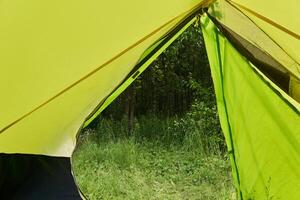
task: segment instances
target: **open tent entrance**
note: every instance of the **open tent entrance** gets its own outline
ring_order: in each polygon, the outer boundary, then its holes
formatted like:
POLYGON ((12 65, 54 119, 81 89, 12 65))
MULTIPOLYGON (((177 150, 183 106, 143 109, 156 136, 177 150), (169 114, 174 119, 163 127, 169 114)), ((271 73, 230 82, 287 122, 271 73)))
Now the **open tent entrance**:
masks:
MULTIPOLYGON (((292 92, 294 85, 295 78, 281 63, 264 51, 256 46, 243 37, 214 17, 212 11, 206 13, 206 17, 203 17, 201 22, 212 67, 213 76, 215 83, 217 96, 220 106, 219 110, 221 119, 225 130, 226 140, 228 147, 228 151, 231 158, 233 169, 233 174, 237 188, 246 183, 241 183, 248 172, 244 171, 240 174, 238 169, 240 165, 257 164, 255 160, 256 155, 248 159, 255 159, 249 162, 241 163, 237 163, 234 153, 235 151, 233 145, 237 142, 232 134, 237 131, 251 129, 260 122, 250 117, 244 115, 245 111, 249 112, 253 111, 259 116, 259 109, 265 114, 269 106, 261 104, 263 98, 268 98, 273 99, 277 102, 284 101, 285 107, 297 116, 297 112, 296 103, 298 96, 292 92), (239 116, 239 123, 223 119, 227 118, 231 119, 232 116, 239 116), (256 92, 259 85, 264 91, 262 93, 256 92), (247 127, 246 119, 251 126, 247 127), (233 70, 233 66, 240 66, 233 70), (235 97, 238 100, 234 101, 235 97)), ((272 184, 270 180, 261 179, 261 185, 265 186, 258 192, 253 191, 248 194, 244 194, 244 198, 248 196, 266 195, 266 198, 270 198, 271 193, 268 193, 272 184)), ((239 151, 254 151, 251 146, 245 144, 247 141, 251 143, 252 135, 245 134, 243 140, 243 145, 238 145, 239 151)), ((256 35, 264 35, 263 31, 256 27, 254 23, 250 20, 245 22, 256 35)), ((273 44, 275 49, 277 44, 267 37, 266 41, 271 47, 273 44)), ((271 128, 275 128, 276 123, 272 119, 267 123, 271 128)), ((137 68, 132 77, 134 80, 140 72, 137 68)), ((243 199, 243 193, 239 189, 238 196, 243 199)), ((240 13, 231 6, 232 12, 236 12, 240 13)), ((132 126, 133 119, 130 119, 129 126, 132 126)), ((143 106, 149 106, 145 100, 143 106)), ((167 92, 165 99, 171 95, 167 92)), ((152 98, 157 101, 153 95, 147 98, 152 98)), ((164 106, 160 106, 159 110, 162 110, 164 106)), ((132 117, 129 110, 128 117, 132 117)), ((281 51, 283 56, 287 53, 281 51)), ((173 54, 180 57, 180 54, 173 54)), ((257 147, 263 144, 256 144, 257 147)), ((138 96, 137 94, 137 98, 144 98, 138 96)), ((120 112, 116 115, 122 115, 120 112)), ((115 92, 118 92, 119 87, 115 92)))
MULTIPOLYGON (((37 199, 59 199, 66 200, 81 199, 82 194, 78 189, 72 174, 71 163, 71 158, 37 155, 25 154, 0 154, 0 199, 26 199, 30 200, 37 199)), ((112 93, 103 101, 99 105, 87 119, 84 125, 84 128, 86 126, 101 112, 120 94, 148 67, 153 60, 157 57, 185 30, 196 21, 195 12, 200 12, 197 10, 185 18, 174 28, 161 38, 154 44, 142 55, 138 63, 124 81, 118 85, 112 93)))
MULTIPOLYGON (((156 60, 150 68, 162 67, 162 62, 168 62, 169 67, 158 71, 151 71, 150 77, 156 73, 164 73, 166 79, 168 79, 168 70, 173 70, 171 75, 187 76, 184 79, 185 83, 182 83, 181 87, 186 92, 181 91, 176 94, 172 91, 168 91, 168 94, 174 94, 173 98, 164 103, 166 97, 160 96, 155 97, 154 101, 160 101, 157 108, 152 107, 154 112, 161 110, 160 114, 170 111, 169 107, 173 107, 174 111, 169 115, 183 114, 183 110, 188 109, 191 105, 194 93, 201 93, 202 88, 196 87, 199 85, 212 89, 212 82, 206 53, 204 47, 204 42, 201 35, 200 24, 195 28, 195 23, 199 23, 193 13, 184 20, 175 28, 150 48, 141 58, 139 62, 134 69, 128 76, 105 101, 100 104, 95 113, 103 110, 137 78, 150 64, 149 60, 152 62, 173 42, 190 26, 190 31, 185 34, 176 42, 177 46, 170 49, 168 55, 156 60), (191 74, 187 68, 194 67, 194 74, 191 74), (181 58, 172 59, 172 53, 175 57, 179 56, 181 58), (186 99, 182 96, 185 92, 187 95, 186 99), (170 65, 179 65, 182 67, 177 67, 171 66, 170 65), (193 55, 187 53, 193 51, 193 55), (181 52, 170 52, 180 50, 181 52), (171 63, 175 61, 182 63, 171 63), (188 40, 193 40, 193 44, 188 40), (190 44, 180 44, 184 42, 190 44), (167 105, 170 100, 171 102, 167 105)), ((0 199, 60 199, 80 199, 79 191, 77 191, 75 182, 71 172, 71 163, 69 158, 47 157, 49 156, 16 154, 17 155, 5 154, 1 154, 1 172, 3 175, 0 182, 1 186, 0 199)), ((144 112, 153 101, 149 101, 147 105, 139 105, 144 112)), ((214 97, 211 95, 203 94, 207 100, 214 97)), ((151 87, 157 87, 158 85, 153 86, 149 85, 147 90, 152 90, 151 87)), ((95 126, 98 120, 95 120, 90 126, 95 126)), ((161 81, 161 86, 165 88, 163 83, 161 81)), ((142 97, 141 91, 138 92, 141 94, 138 98, 142 97)), ((88 120, 85 125, 92 121, 88 120)), ((155 77, 158 79, 162 77, 155 77)), ((224 145, 220 148, 226 147, 224 145)))
MULTIPOLYGON (((300 75, 299 58, 296 54, 300 35, 260 14, 254 10, 247 8, 260 3, 253 0, 252 4, 245 1, 246 7, 232 1, 204 1, 210 5, 208 9, 203 9, 203 4, 188 13, 176 18, 167 25, 175 27, 161 37, 163 27, 128 49, 128 51, 143 43, 142 49, 148 44, 143 42, 152 37, 159 38, 142 56, 135 68, 128 74, 126 69, 118 75, 118 82, 123 76, 123 81, 118 84, 114 82, 110 87, 104 84, 101 103, 88 117, 85 122, 84 127, 89 124, 118 96, 187 28, 197 20, 197 15, 202 13, 201 23, 214 83, 221 124, 226 140, 231 161, 236 188, 240 199, 268 199, 272 198, 299 199, 299 165, 300 161, 299 136, 300 129, 299 124, 300 108, 299 104, 300 92, 300 75), (179 21, 176 26, 171 24, 179 21), (125 79, 124 73, 129 75, 125 79)), ((54 127, 47 129, 46 117, 57 117, 63 108, 62 102, 72 105, 72 98, 84 93, 89 94, 88 86, 81 88, 77 87, 81 81, 77 81, 44 103, 36 107, 37 102, 32 103, 33 110, 29 112, 26 109, 12 117, 8 115, 3 118, 2 126, 0 132, 2 153, 16 151, 57 156, 70 156, 71 148, 63 149, 59 140, 65 135, 69 142, 73 139, 74 129, 78 130, 79 125, 94 106, 86 107, 88 103, 95 105, 97 101, 89 101, 97 95, 93 94, 88 98, 78 102, 82 107, 66 116, 66 123, 57 120, 54 127), (23 135, 33 122, 46 133, 45 138, 40 136, 35 141, 37 133, 27 134, 28 138, 23 135), (17 140, 21 144, 18 134, 26 141, 24 146, 18 146, 13 142, 17 140), (47 142, 48 138, 53 140, 57 146, 51 148, 52 143, 47 142), (44 119, 43 123, 39 124, 39 119, 44 119), (68 95, 63 95, 65 91, 69 91, 68 95), (68 129, 63 129, 68 124, 68 129)), ((29 173, 37 172, 36 176, 48 178, 51 171, 47 167, 54 166, 54 172, 60 172, 66 177, 61 184, 69 184, 73 195, 78 197, 70 170, 70 159, 51 158, 40 156, 26 156, 1 154, 1 161, 1 180, 1 195, 11 196, 10 192, 19 191, 29 186, 23 183, 36 178, 29 173), (15 169, 19 172, 26 171, 20 175, 15 176, 15 169), (26 168, 28 162, 32 165, 27 172, 26 168), (64 167, 60 168, 56 162, 61 163, 64 167), (35 169, 43 169, 41 173, 35 169)), ((270 3, 269 12, 264 13, 270 17, 279 16, 279 21, 283 23, 290 19, 289 15, 279 12, 275 14, 271 11, 276 10, 272 2, 264 1, 270 3)), ((124 51, 106 64, 110 64, 127 53, 124 51)), ((100 67, 80 80, 85 80, 98 72, 100 67)), ((293 21, 288 21, 289 27, 295 28, 293 21)), ((109 72, 102 70, 102 80, 109 72)), ((57 190, 57 178, 53 184, 57 190)), ((290 9, 296 9, 285 3, 290 9)), ((96 82, 91 82, 90 85, 97 85, 96 82)), ((34 50, 32 55, 37 55, 34 50)))
POLYGON ((187 28, 139 77, 86 128, 79 139, 79 144, 73 157, 74 173, 79 185, 84 193, 92 199, 98 197, 105 199, 111 198, 122 199, 136 198, 171 199, 180 198, 186 194, 188 199, 211 199, 215 198, 220 199, 236 194, 231 181, 230 164, 228 160, 226 146, 219 122, 213 85, 205 46, 201 31, 200 21, 196 21, 187 28))

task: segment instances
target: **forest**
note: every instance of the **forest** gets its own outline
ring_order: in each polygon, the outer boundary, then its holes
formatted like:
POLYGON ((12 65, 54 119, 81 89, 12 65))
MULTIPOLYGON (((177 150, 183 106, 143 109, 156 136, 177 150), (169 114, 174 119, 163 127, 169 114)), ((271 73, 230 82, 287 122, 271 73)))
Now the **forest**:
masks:
POLYGON ((210 70, 200 26, 196 23, 190 27, 148 67, 149 68, 91 124, 82 131, 77 149, 73 159, 76 180, 84 195, 90 199, 201 199, 205 200, 214 199, 235 199, 235 190, 232 183, 231 172, 226 146, 219 122, 214 91, 210 70))

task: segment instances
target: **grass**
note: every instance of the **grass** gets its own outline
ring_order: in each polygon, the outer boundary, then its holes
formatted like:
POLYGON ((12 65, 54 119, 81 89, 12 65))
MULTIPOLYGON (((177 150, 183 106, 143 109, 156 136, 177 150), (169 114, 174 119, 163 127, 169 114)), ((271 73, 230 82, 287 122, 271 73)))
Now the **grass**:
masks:
POLYGON ((200 150, 184 148, 179 145, 162 145, 148 141, 138 141, 131 137, 120 139, 110 139, 102 140, 96 137, 94 132, 87 132, 83 136, 73 159, 74 173, 81 189, 86 196, 91 200, 106 199, 145 199, 161 200, 170 199, 174 200, 178 199, 219 200, 235 200, 235 190, 232 184, 229 161, 227 157, 220 154, 205 154, 200 150))

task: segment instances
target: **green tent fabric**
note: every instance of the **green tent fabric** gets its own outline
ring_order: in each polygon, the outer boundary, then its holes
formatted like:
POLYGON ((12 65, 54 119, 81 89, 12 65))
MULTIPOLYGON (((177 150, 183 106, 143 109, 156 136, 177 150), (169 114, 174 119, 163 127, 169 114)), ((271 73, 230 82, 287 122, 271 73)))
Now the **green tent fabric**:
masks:
POLYGON ((298 0, 287 0, 280 5, 270 0, 184 0, 144 1, 139 0, 119 1, 75 1, 2 0, 0 8, 0 56, 0 89, 2 96, 0 103, 0 153, 41 155, 70 158, 76 145, 76 137, 81 128, 87 125, 98 115, 147 68, 152 61, 201 15, 201 24, 214 82, 220 119, 231 159, 233 175, 240 199, 300 199, 300 166, 300 60, 300 21, 296 18, 300 4, 298 0))
POLYGON ((221 122, 228 146, 232 161, 237 188, 239 189, 239 194, 242 199, 299 199, 300 177, 299 162, 300 164, 300 129, 299 122, 300 106, 282 91, 260 72, 228 42, 211 21, 206 17, 202 17, 203 33, 205 40, 212 72, 221 122))

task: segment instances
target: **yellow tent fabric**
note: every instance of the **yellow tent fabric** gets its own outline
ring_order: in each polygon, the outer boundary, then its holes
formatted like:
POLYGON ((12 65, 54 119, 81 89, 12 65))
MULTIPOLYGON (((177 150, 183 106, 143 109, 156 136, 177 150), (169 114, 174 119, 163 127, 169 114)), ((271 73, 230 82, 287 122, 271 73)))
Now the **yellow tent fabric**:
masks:
POLYGON ((270 1, 258 1, 254 0, 242 1, 226 1, 220 0, 210 7, 209 13, 217 19, 223 24, 252 44, 263 51, 267 53, 281 63, 290 74, 300 80, 300 70, 299 57, 298 53, 300 49, 300 44, 299 39, 297 39, 288 33, 278 28, 284 25, 289 28, 292 27, 290 31, 300 32, 299 27, 300 27, 299 20, 291 20, 296 18, 286 14, 287 12, 292 13, 297 13, 297 11, 291 9, 296 9, 295 2, 292 1, 281 6, 270 6, 275 4, 270 1), (260 16, 264 19, 266 18, 271 21, 266 22, 255 16, 260 16), (254 13, 247 12, 248 9, 254 12, 254 13), (282 9, 286 9, 284 13, 282 9), (294 4, 294 7, 289 6, 294 4), (282 25, 276 23, 282 23, 282 25))
POLYGON ((244 13, 252 20, 268 35, 274 40, 299 64, 300 62, 300 57, 299 53, 300 45, 299 41, 300 37, 300 20, 298 20, 298 16, 299 0, 287 0, 281 3, 270 0, 266 0, 262 1, 258 0, 228 0, 238 8, 244 13))
POLYGON ((291 76, 290 82, 290 86, 289 90, 290 90, 289 92, 292 97, 297 101, 300 103, 300 81, 292 77, 291 76))
POLYGON ((2 94, 0 106, 1 113, 0 124, 0 152, 11 153, 41 154, 55 156, 71 156, 76 142, 76 134, 87 117, 103 99, 109 95, 122 81, 132 69, 146 49, 167 33, 199 4, 199 0, 180 1, 182 0, 150 1, 131 0, 127 1, 98 1, 94 0, 80 1, 43 1, 33 0, 24 2, 20 0, 14 1, 1 1, 0 12, 0 38, 1 45, 0 50, 1 54, 0 63, 1 68, 0 79, 0 90, 2 94))

